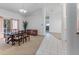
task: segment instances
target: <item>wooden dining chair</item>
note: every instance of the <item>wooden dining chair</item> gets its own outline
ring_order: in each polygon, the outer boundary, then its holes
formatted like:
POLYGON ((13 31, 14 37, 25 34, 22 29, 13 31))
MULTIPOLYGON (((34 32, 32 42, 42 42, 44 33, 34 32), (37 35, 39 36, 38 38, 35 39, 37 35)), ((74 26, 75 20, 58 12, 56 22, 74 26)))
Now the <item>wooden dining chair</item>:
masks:
POLYGON ((18 42, 19 47, 22 41, 22 39, 20 33, 18 33, 14 35, 14 38, 15 42, 18 42))

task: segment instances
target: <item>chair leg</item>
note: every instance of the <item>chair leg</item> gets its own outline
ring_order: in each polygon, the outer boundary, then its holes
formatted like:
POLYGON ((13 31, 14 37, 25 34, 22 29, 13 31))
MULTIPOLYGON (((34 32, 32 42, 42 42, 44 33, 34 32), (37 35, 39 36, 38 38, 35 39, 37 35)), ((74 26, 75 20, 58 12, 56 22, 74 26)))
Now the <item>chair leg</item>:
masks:
POLYGON ((8 45, 10 41, 9 42, 9 38, 5 39, 5 41, 8 45))
POLYGON ((28 40, 30 41, 30 36, 28 36, 28 40))
POLYGON ((11 39, 12 45, 15 45, 15 42, 13 38, 11 39))
POLYGON ((24 37, 23 39, 23 44, 24 42, 24 37))
POLYGON ((18 40, 18 44, 20 47, 20 40, 18 40))
POLYGON ((9 40, 8 42, 5 43, 9 44, 9 40))
POLYGON ((25 37, 25 42, 27 42, 27 37, 25 37))
POLYGON ((12 42, 12 46, 15 45, 15 42, 12 42))

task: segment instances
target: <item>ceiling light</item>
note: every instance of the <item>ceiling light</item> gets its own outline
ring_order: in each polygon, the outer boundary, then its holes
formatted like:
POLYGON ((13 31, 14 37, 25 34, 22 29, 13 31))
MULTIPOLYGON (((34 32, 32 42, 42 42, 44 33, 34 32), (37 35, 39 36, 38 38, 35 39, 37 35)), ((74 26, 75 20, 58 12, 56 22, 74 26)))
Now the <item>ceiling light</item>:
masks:
POLYGON ((19 9, 19 12, 24 13, 28 12, 24 9, 19 9))
POLYGON ((49 26, 51 24, 46 24, 46 26, 49 26))

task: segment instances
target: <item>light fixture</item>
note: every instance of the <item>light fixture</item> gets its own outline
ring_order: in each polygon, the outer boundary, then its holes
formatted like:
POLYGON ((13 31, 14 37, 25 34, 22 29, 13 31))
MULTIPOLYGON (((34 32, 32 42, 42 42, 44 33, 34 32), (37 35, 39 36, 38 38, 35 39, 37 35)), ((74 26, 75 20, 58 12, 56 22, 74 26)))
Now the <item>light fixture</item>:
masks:
POLYGON ((19 12, 24 13, 28 12, 24 9, 19 9, 19 12))
POLYGON ((51 25, 49 24, 49 23, 45 25, 47 26, 51 25))
POLYGON ((19 12, 22 13, 26 13, 28 11, 24 9, 24 6, 23 3, 21 9, 19 9, 19 12))

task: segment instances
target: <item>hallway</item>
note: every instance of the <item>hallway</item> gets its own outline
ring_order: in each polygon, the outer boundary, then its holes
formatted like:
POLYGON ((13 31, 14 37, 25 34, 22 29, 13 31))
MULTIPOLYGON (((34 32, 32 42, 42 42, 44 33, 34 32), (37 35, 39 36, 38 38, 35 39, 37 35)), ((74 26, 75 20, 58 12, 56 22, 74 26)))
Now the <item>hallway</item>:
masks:
POLYGON ((40 47, 37 52, 36 54, 39 55, 66 55, 67 53, 67 44, 65 40, 60 40, 55 38, 52 34, 48 33, 47 33, 41 45, 40 46, 40 47))

